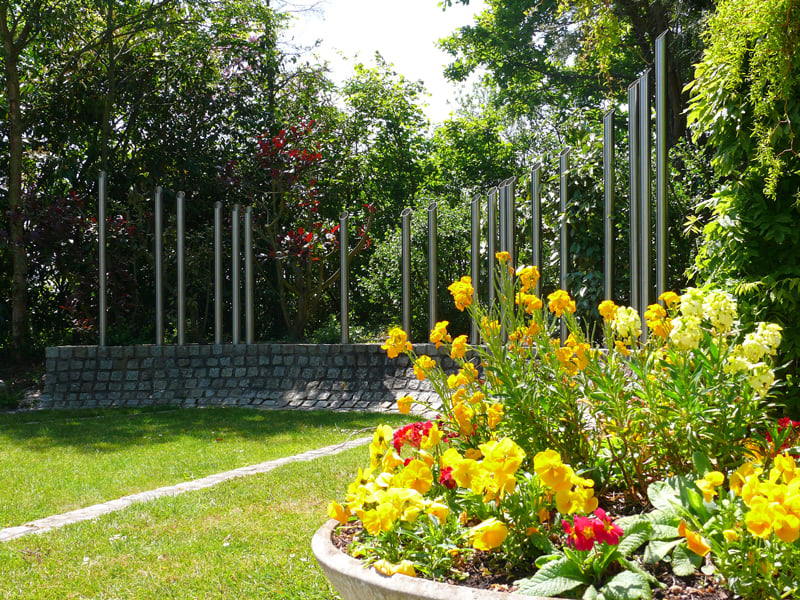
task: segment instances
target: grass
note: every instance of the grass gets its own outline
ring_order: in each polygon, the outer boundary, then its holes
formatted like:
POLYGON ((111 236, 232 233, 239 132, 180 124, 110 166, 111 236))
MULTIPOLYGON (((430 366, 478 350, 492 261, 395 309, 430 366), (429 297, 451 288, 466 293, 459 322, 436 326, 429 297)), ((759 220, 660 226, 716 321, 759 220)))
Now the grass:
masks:
POLYGON ((336 597, 319 570, 310 551, 310 537, 326 519, 325 506, 330 499, 342 497, 347 483, 366 458, 366 448, 357 448, 338 455, 284 466, 269 473, 230 481, 213 488, 133 506, 93 521, 75 524, 45 534, 29 536, 0 545, 0 563, 4 575, 0 580, 0 598, 24 598, 28 600, 109 599, 254 598, 276 600, 330 600, 336 597))
POLYGON ((399 415, 287 411, 260 411, 238 408, 207 408, 175 410, 134 410, 46 411, 0 415, 0 527, 15 526, 34 519, 71 510, 126 495, 292 454, 369 434, 369 430, 383 421, 394 425, 408 421, 399 415))

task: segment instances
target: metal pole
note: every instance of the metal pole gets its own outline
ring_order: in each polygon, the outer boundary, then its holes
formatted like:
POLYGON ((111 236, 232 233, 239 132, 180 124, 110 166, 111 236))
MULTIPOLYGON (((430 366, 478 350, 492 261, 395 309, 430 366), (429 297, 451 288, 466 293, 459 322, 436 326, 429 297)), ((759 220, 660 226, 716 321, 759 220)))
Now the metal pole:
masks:
POLYGON ((507 180, 506 191, 506 211, 507 215, 506 222, 506 250, 511 256, 511 265, 515 263, 515 218, 515 177, 511 177, 507 180))
POLYGON ((411 300, 410 296, 411 292, 411 220, 412 208, 405 208, 401 213, 401 260, 402 282, 402 317, 403 329, 411 338, 411 300))
POLYGON ((656 285, 657 295, 661 295, 667 289, 666 272, 666 265, 668 246, 668 235, 667 226, 668 210, 666 190, 667 172, 667 106, 666 83, 666 45, 668 37, 668 31, 664 31, 656 40, 655 70, 656 74, 656 285))
POLYGON ((177 289, 177 333, 178 337, 177 341, 179 345, 185 344, 185 275, 184 252, 184 241, 185 229, 184 212, 185 196, 183 192, 178 192, 176 199, 177 227, 177 289))
MULTIPOLYGON (((477 302, 479 298, 480 268, 480 204, 481 194, 476 194, 472 197, 471 204, 471 273, 472 283, 474 291, 473 302, 477 302)), ((474 317, 471 321, 471 343, 478 344, 479 340, 478 325, 474 317)))
POLYGON ((438 268, 437 251, 437 202, 431 202, 428 206, 427 212, 428 220, 428 252, 429 316, 429 329, 433 329, 437 320, 437 283, 438 268))
POLYGON ((162 194, 162 186, 157 186, 155 190, 154 199, 154 233, 155 239, 154 243, 155 265, 155 313, 156 318, 155 329, 155 344, 159 346, 163 344, 164 319, 163 318, 163 284, 162 243, 163 221, 162 194))
POLYGON ((499 184, 497 195, 497 225, 498 245, 499 251, 506 251, 506 241, 505 237, 506 233, 506 191, 505 180, 499 184))
MULTIPOLYGON (((568 254, 569 248, 567 214, 567 210, 569 199, 568 181, 569 159, 570 150, 566 147, 560 154, 559 169, 560 167, 560 203, 561 221, 560 238, 560 289, 567 290, 567 280, 569 265, 569 258, 568 254)), ((567 334, 566 322, 562 319, 561 326, 561 335, 562 343, 566 340, 567 334)))
POLYGON ((629 232, 630 254, 630 306, 639 309, 639 291, 640 287, 639 278, 639 191, 639 175, 638 162, 639 158, 638 145, 638 83, 633 83, 628 88, 628 118, 629 150, 629 174, 630 228, 629 232))
POLYGON ((254 318, 254 270, 252 228, 252 206, 245 207, 244 220, 245 265, 245 324, 246 344, 254 344, 255 325, 254 318))
POLYGON ((498 192, 498 188, 494 187, 488 194, 487 219, 487 229, 488 277, 489 285, 488 296, 489 306, 493 308, 495 297, 495 264, 496 242, 496 208, 498 192))
POLYGON ((222 202, 218 201, 215 203, 214 216, 214 293, 215 303, 214 307, 215 323, 215 328, 214 343, 218 345, 222 344, 223 332, 223 273, 222 250, 222 202))
POLYGON ((348 223, 349 213, 345 211, 340 214, 340 290, 340 311, 341 333, 341 344, 349 344, 349 260, 348 223))
POLYGON ((232 290, 232 344, 240 344, 240 325, 240 257, 239 239, 240 219, 240 205, 236 203, 232 209, 232 268, 231 272, 232 290))
MULTIPOLYGON (((542 270, 541 261, 541 226, 542 222, 541 213, 541 164, 537 163, 531 170, 531 202, 532 244, 532 264, 538 269, 541 275, 542 270)), ((536 286, 536 294, 541 297, 541 277, 536 286)))
POLYGON ((603 120, 604 134, 603 157, 604 192, 604 299, 612 299, 613 293, 614 263, 614 219, 615 185, 614 152, 615 143, 614 122, 614 110, 610 109, 604 116, 603 120))
MULTIPOLYGON (((639 129, 640 157, 639 161, 640 175, 640 234, 641 254, 640 261, 641 283, 639 314, 643 315, 651 297, 650 272, 650 249, 651 243, 650 220, 650 191, 651 171, 650 167, 651 153, 650 105, 649 92, 649 69, 640 77, 639 110, 639 129)), ((647 329, 642 328, 642 339, 645 340, 647 336, 647 329)))
POLYGON ((99 256, 99 296, 98 300, 99 316, 98 322, 99 336, 99 346, 106 346, 107 312, 106 251, 106 206, 107 176, 105 171, 101 171, 99 176, 98 187, 98 234, 99 256))

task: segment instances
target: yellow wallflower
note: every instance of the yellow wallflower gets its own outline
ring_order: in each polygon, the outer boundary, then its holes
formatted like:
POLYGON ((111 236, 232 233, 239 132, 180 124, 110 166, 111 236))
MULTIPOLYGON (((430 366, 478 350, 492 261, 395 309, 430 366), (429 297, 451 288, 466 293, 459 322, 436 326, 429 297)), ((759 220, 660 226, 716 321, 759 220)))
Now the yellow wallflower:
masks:
POLYGON ((427 434, 423 436, 420 442, 420 446, 424 451, 433 448, 441 442, 442 438, 442 433, 437 423, 433 423, 427 434))
POLYGON ((506 525, 493 517, 469 529, 468 534, 471 540, 472 546, 477 549, 486 551, 491 550, 500 546, 506 538, 508 534, 508 529, 506 525))
POLYGON ((441 321, 436 323, 430 334, 430 342, 435 344, 436 348, 439 348, 443 342, 451 342, 452 338, 447 331, 447 326, 449 325, 449 321, 441 321))
POLYGON ((342 505, 335 501, 332 501, 328 506, 328 515, 332 518, 343 524, 348 522, 350 515, 349 513, 342 505))
POLYGON ((414 401, 414 399, 410 396, 407 395, 402 397, 397 400, 398 410, 399 414, 409 414, 414 401))
POLYGON ((471 277, 465 276, 458 281, 451 284, 448 289, 453 297, 457 309, 461 311, 472 304, 474 293, 474 289, 471 281, 471 277))
POLYGON ((491 320, 486 317, 483 317, 481 323, 481 330, 485 338, 486 337, 492 337, 497 335, 500 333, 501 327, 500 323, 496 320, 491 320))
POLYGON ((494 429, 498 425, 502 419, 504 411, 504 406, 500 403, 496 403, 488 408, 487 413, 487 417, 488 425, 490 429, 494 429))
POLYGON ((374 569, 379 572, 389 576, 397 574, 401 574, 412 577, 416 577, 416 572, 413 563, 407 560, 403 560, 399 563, 392 563, 384 559, 380 559, 373 564, 374 569))
POLYGON ((522 266, 517 269, 517 275, 520 281, 521 291, 523 292, 527 292, 535 288, 540 278, 540 274, 538 268, 535 266, 522 266))
POLYGON ((611 300, 603 300, 598 307, 598 311, 605 321, 611 321, 615 318, 616 312, 619 307, 611 300))
POLYGON ((436 366, 436 361, 427 355, 420 355, 413 364, 413 368, 416 378, 421 381, 425 380, 428 372, 436 366))
POLYGON ((615 340, 615 350, 624 356, 630 356, 631 353, 627 346, 624 342, 619 340, 615 340))
POLYGON ((472 394, 468 400, 470 404, 474 405, 484 401, 486 397, 484 393, 480 391, 477 391, 472 394))
POLYGON ((558 290, 548 295, 549 304, 548 305, 549 310, 554 313, 557 317, 561 317, 565 313, 574 313, 576 310, 576 305, 567 292, 563 290, 558 290))
POLYGON ((390 328, 387 341, 381 346, 381 349, 385 350, 390 359, 396 358, 400 353, 410 351, 413 349, 405 331, 398 327, 390 328))
POLYGON ((508 263, 511 259, 511 256, 509 252, 505 251, 500 251, 502 252, 496 252, 495 254, 496 260, 502 264, 508 263))
POLYGON ((464 403, 460 403, 453 406, 453 411, 454 417, 459 427, 460 434, 469 435, 473 432, 474 428, 472 421, 474 417, 474 410, 464 403))
POLYGON ((680 296, 674 292, 668 291, 661 294, 657 299, 666 303, 667 307, 671 307, 680 301, 680 296))
POLYGON ((467 342, 467 335, 458 335, 454 340, 452 344, 450 356, 453 359, 463 359, 466 353, 468 347, 467 342))
POLYGON ((521 291, 516 294, 515 301, 517 305, 521 306, 526 313, 532 315, 537 310, 541 309, 543 305, 542 300, 535 295, 521 291))

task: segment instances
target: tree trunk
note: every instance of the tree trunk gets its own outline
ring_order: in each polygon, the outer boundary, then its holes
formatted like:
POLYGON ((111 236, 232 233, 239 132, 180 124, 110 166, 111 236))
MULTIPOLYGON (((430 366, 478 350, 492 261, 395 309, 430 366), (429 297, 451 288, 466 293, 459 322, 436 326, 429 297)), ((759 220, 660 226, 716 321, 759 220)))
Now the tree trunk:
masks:
POLYGON ((18 70, 19 50, 15 46, 12 34, 4 26, 3 35, 5 78, 5 86, 9 107, 9 156, 8 183, 9 237, 12 260, 11 312, 12 353, 20 355, 27 339, 27 304, 26 300, 27 282, 27 255, 24 240, 24 209, 22 195, 23 129, 20 96, 20 78, 18 70))

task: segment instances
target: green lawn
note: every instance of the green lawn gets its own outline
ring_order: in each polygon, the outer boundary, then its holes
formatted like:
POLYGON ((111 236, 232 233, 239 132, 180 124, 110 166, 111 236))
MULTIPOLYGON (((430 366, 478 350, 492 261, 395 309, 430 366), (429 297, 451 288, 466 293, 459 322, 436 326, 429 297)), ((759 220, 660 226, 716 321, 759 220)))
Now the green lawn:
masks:
POLYGON ((93 599, 104 600, 201 598, 299 600, 330 600, 336 597, 321 574, 310 551, 310 537, 326 519, 325 511, 328 500, 342 497, 357 468, 368 462, 366 448, 356 448, 338 455, 284 466, 268 473, 230 481, 209 489, 157 500, 40 535, 32 535, 0 545, 0 598, 23 598, 27 600, 93 599))
POLYGON ((238 408, 207 408, 175 410, 138 410, 46 411, 16 414, 0 414, 0 528, 19 525, 27 521, 83 507, 129 494, 192 479, 370 434, 375 425, 384 422, 396 425, 409 420, 399 415, 288 411, 260 411, 238 408))

